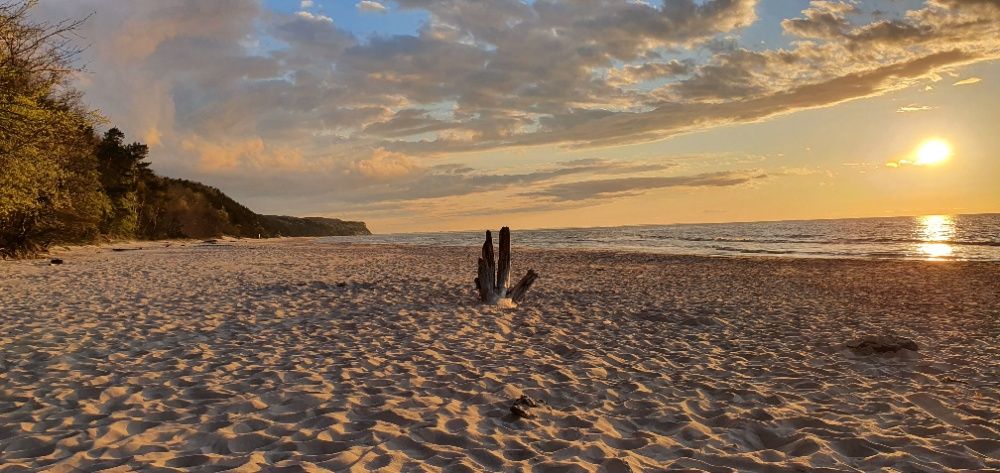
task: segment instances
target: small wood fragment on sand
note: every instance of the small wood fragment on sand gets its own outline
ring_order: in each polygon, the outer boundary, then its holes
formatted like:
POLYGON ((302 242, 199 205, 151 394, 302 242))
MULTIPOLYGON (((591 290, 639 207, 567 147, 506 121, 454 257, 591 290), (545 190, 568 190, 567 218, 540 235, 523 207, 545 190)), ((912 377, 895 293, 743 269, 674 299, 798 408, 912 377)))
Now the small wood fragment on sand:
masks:
POLYGON ((544 402, 535 400, 527 395, 522 395, 514 401, 510 408, 511 414, 516 418, 523 418, 532 419, 538 416, 530 410, 539 407, 544 402))

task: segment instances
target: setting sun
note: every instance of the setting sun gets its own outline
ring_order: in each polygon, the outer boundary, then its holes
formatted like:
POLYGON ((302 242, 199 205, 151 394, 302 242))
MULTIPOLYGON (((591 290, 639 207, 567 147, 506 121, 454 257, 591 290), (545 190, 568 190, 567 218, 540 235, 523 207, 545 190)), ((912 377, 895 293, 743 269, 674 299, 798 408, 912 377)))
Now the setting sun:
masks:
POLYGON ((950 157, 952 152, 951 147, 946 141, 939 139, 932 139, 923 143, 916 151, 914 164, 922 166, 927 165, 934 165, 939 164, 945 161, 950 157))

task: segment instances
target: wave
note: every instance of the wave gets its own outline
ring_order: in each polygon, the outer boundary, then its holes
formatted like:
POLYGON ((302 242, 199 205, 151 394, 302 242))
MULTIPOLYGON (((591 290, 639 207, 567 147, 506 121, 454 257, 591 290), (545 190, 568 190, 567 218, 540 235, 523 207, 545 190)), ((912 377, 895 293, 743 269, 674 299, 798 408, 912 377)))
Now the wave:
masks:
POLYGON ((854 244, 877 243, 922 244, 940 244, 974 246, 1000 247, 1000 241, 984 240, 930 240, 906 238, 873 237, 863 238, 836 238, 823 240, 819 239, 812 240, 794 239, 754 238, 710 237, 683 237, 668 235, 655 235, 652 239, 687 241, 694 242, 735 243, 770 244, 779 244, 783 243, 798 244, 854 244))
POLYGON ((755 249, 751 249, 731 247, 719 246, 714 246, 713 248, 723 251, 728 251, 740 253, 757 254, 789 254, 802 253, 791 250, 777 250, 755 249))
POLYGON ((982 240, 934 240, 903 238, 889 238, 884 237, 880 238, 841 238, 832 240, 833 243, 892 243, 915 244, 940 244, 955 245, 1000 247, 1000 241, 982 240))
MULTIPOLYGON (((545 248, 589 248, 675 254, 714 255, 771 255, 779 257, 860 258, 885 259, 934 259, 1000 261, 1000 214, 995 215, 955 218, 947 234, 938 234, 947 239, 936 241, 922 237, 930 228, 913 218, 874 219, 716 224, 581 228, 514 231, 514 244, 522 247, 545 248), (945 244, 951 248, 937 248, 945 244)), ((445 232, 414 234, 375 235, 345 240, 339 237, 328 241, 344 241, 432 245, 480 246, 483 233, 478 232, 445 232)))

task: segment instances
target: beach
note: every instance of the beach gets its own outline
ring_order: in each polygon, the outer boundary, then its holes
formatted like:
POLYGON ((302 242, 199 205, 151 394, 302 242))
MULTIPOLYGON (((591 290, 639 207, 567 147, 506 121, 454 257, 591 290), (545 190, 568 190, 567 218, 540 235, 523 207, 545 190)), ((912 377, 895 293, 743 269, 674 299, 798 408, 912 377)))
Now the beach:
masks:
POLYGON ((304 239, 149 242, 59 250, 60 266, 45 260, 0 261, 0 471, 235 471, 525 471, 540 472, 607 471, 1000 471, 1000 262, 986 262, 698 257, 583 250, 523 250, 514 245, 513 278, 532 268, 541 275, 519 308, 480 306, 473 283, 479 248, 325 243, 304 239), (919 349, 859 355, 844 345, 860 337, 893 333, 916 342, 919 349), (509 406, 523 394, 539 402, 531 418, 513 417, 509 406))

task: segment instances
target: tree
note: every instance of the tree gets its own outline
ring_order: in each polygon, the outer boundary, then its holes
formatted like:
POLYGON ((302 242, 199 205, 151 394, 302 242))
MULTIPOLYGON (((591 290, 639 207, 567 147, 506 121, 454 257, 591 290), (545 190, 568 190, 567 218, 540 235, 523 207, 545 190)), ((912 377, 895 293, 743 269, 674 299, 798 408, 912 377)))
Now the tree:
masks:
POLYGON ((28 11, 38 2, 31 0, 17 3, 0 3, 0 256, 4 257, 43 248, 53 242, 96 232, 96 224, 109 205, 101 189, 93 157, 93 128, 100 120, 99 114, 82 106, 79 92, 68 86, 69 75, 78 70, 72 63, 79 52, 67 38, 84 20, 35 24, 27 20, 28 11))
POLYGON ((104 190, 111 202, 111 210, 105 218, 102 230, 108 235, 124 238, 134 238, 139 236, 139 217, 141 205, 139 192, 142 179, 152 176, 148 166, 148 146, 137 142, 124 145, 125 135, 118 128, 112 128, 105 133, 96 150, 97 160, 104 190))
POLYGON ((194 182, 157 176, 149 169, 147 145, 139 143, 126 144, 125 135, 115 127, 98 137, 93 130, 103 118, 82 104, 80 93, 68 85, 72 74, 78 71, 73 62, 80 50, 68 39, 85 19, 51 24, 29 22, 28 14, 38 1, 30 0, 11 3, 0 0, 0 258, 32 254, 54 243, 92 242, 101 236, 144 239, 215 236, 225 234, 249 236, 350 234, 369 233, 362 222, 258 215, 215 188, 194 182))

